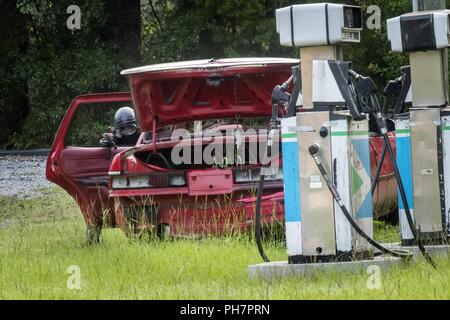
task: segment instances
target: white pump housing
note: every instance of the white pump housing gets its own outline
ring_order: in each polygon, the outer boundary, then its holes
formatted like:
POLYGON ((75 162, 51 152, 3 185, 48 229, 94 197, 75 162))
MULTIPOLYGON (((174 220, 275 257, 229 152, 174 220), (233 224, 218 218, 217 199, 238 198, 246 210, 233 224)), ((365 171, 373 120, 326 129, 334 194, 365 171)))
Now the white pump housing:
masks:
POLYGON ((301 47, 326 46, 349 42, 357 43, 360 42, 360 33, 362 29, 362 11, 360 7, 339 4, 320 3, 316 4, 294 5, 276 10, 276 23, 277 31, 280 36, 280 42, 282 46, 301 47))
POLYGON ((434 50, 439 50, 449 47, 449 17, 450 11, 432 11, 407 14, 387 20, 388 38, 391 43, 392 51, 397 52, 414 52, 434 50))

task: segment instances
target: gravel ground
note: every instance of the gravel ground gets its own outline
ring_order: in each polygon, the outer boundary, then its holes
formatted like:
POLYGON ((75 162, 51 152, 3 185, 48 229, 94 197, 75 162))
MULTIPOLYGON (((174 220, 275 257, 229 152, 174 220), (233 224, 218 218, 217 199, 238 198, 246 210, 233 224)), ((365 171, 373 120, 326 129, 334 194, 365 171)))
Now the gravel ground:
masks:
POLYGON ((46 180, 45 173, 46 157, 42 156, 28 156, 24 157, 18 156, 7 156, 3 157, 0 157, 0 196, 5 196, 23 198, 31 198, 41 195, 41 190, 52 187, 52 184, 46 180))

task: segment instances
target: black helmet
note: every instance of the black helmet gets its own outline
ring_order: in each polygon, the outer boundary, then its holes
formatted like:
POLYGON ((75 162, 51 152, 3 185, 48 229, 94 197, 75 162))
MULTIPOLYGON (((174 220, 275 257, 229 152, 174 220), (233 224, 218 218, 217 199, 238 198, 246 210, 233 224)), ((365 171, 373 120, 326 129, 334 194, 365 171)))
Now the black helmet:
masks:
POLYGON ((114 126, 117 130, 118 129, 125 127, 129 125, 135 125, 136 121, 135 114, 133 109, 129 107, 122 107, 116 112, 114 120, 114 126))

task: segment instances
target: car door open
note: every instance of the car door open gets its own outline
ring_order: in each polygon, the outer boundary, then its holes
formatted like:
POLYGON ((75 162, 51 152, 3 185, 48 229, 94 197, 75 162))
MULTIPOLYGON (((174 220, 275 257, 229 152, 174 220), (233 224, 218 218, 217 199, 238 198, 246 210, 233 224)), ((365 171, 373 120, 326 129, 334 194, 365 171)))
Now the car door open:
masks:
POLYGON ((124 106, 131 106, 131 98, 129 93, 111 93, 79 96, 73 100, 64 118, 58 131, 52 148, 47 161, 46 175, 47 179, 58 185, 68 192, 77 202, 80 207, 88 230, 94 228, 100 229, 105 221, 110 226, 115 226, 114 216, 110 214, 111 204, 108 198, 108 171, 112 160, 115 154, 129 147, 123 146, 116 148, 101 143, 102 134, 107 132, 113 124, 115 111, 124 106))

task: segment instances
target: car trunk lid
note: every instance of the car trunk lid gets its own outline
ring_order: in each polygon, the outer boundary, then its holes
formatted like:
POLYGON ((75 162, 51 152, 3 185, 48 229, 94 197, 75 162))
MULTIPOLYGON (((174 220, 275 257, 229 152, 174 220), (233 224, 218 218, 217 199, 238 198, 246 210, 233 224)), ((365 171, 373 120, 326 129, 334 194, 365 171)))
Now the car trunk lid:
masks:
POLYGON ((267 116, 271 111, 271 94, 274 87, 278 84, 286 81, 291 74, 291 68, 299 64, 299 60, 278 58, 248 58, 242 59, 202 60, 154 65, 121 71, 123 75, 127 76, 136 110, 138 122, 144 131, 151 131, 153 127, 153 121, 156 120, 159 125, 171 124, 194 120, 202 120, 218 118, 267 116))

